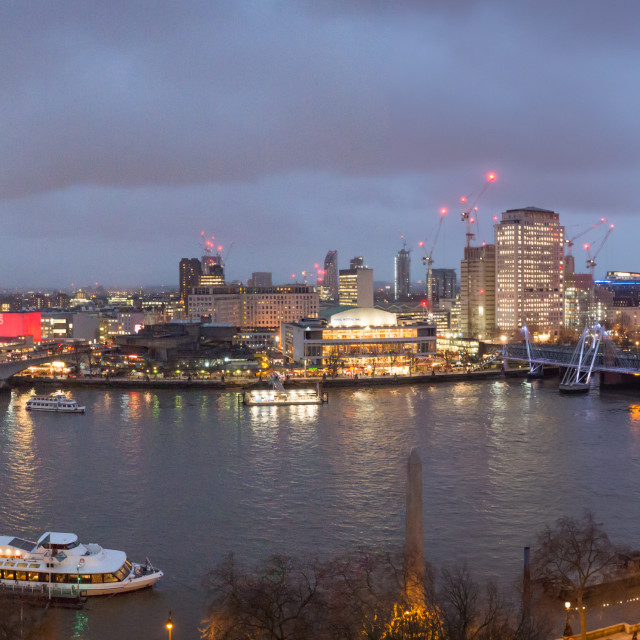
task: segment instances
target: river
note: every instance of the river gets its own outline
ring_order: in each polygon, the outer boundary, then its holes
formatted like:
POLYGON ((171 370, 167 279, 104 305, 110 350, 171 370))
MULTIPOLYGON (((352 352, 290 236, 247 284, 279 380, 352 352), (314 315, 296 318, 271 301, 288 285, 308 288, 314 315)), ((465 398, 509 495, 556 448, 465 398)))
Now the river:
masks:
POLYGON ((202 577, 229 551, 249 565, 277 552, 327 556, 363 543, 396 551, 403 542, 406 464, 410 448, 418 445, 423 464, 425 557, 437 565, 466 560, 474 573, 508 584, 522 571, 523 546, 533 545, 536 532, 562 515, 580 515, 585 507, 593 510, 613 541, 640 548, 640 400, 634 392, 593 391, 586 397, 559 396, 556 381, 495 380, 331 391, 328 405, 300 407, 239 407, 235 393, 210 390, 100 390, 75 388, 72 396, 88 408, 84 416, 26 412, 27 389, 0 393, 0 534, 37 539, 43 531, 72 531, 83 541, 126 551, 133 560, 151 559, 166 575, 153 589, 114 597, 91 599, 82 611, 54 610, 51 616, 54 637, 82 640, 166 638, 164 623, 171 608, 174 624, 173 639, 197 638, 203 612, 202 577))

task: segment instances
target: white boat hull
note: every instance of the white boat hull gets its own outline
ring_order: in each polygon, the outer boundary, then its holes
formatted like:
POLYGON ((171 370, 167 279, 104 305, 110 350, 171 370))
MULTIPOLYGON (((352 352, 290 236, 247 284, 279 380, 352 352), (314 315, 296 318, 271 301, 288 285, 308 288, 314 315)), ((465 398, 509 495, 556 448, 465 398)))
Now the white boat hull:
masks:
POLYGON ((314 391, 290 391, 285 392, 260 390, 245 392, 242 397, 244 404, 248 406, 282 406, 305 405, 319 405, 327 401, 326 394, 320 394, 314 391))
POLYGON ((85 413, 85 407, 69 408, 59 408, 55 407, 45 408, 44 407, 40 408, 31 407, 27 406, 26 409, 28 411, 41 411, 48 412, 71 413, 85 413))
POLYGON ((141 577, 131 577, 121 582, 97 584, 63 584, 52 582, 43 583, 39 582, 8 580, 0 579, 0 596, 4 590, 8 593, 17 592, 35 595, 47 595, 51 597, 77 597, 79 592, 80 597, 110 595, 129 592, 150 587, 163 577, 163 572, 157 571, 141 577))

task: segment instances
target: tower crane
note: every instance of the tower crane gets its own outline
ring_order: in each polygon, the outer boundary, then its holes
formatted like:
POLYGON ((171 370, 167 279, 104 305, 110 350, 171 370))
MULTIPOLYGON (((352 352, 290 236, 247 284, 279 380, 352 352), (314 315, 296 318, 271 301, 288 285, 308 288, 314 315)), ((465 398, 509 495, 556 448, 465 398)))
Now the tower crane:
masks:
POLYGON ((594 254, 592 255, 590 251, 590 245, 585 243, 584 247, 587 251, 588 257, 586 264, 586 268, 591 274, 593 282, 594 271, 597 264, 595 260, 602 249, 609 236, 613 230, 614 226, 612 223, 599 245, 594 254))
POLYGON ((565 240, 566 244, 567 244, 568 254, 570 257, 572 254, 572 249, 574 245, 575 240, 581 237, 593 229, 608 221, 604 218, 601 218, 600 221, 592 225, 586 229, 579 233, 573 237, 565 240))
MULTIPOLYGON (((478 211, 477 203, 485 192, 491 183, 495 182, 497 177, 495 173, 491 172, 486 175, 486 183, 480 191, 473 202, 461 214, 461 219, 466 225, 466 246, 470 247, 475 234, 471 230, 471 226, 476 220, 471 214, 478 211)), ((460 200, 463 205, 468 204, 468 198, 463 196, 460 200)))
MULTIPOLYGON (((433 300, 432 266, 433 262, 433 253, 439 236, 443 221, 448 212, 446 208, 440 208, 440 217, 429 254, 424 256, 422 259, 422 263, 427 266, 427 284, 426 289, 428 302, 431 307, 433 300)), ((424 247, 424 243, 420 241, 420 246, 424 247)))
POLYGON ((593 314, 593 319, 596 319, 596 310, 594 302, 594 286, 595 288, 594 272, 596 264, 596 259, 612 231, 615 225, 611 224, 595 252, 591 254, 589 244, 585 244, 584 247, 587 251, 588 258, 585 266, 591 275, 591 281, 589 291, 589 299, 588 322, 590 323, 593 314))

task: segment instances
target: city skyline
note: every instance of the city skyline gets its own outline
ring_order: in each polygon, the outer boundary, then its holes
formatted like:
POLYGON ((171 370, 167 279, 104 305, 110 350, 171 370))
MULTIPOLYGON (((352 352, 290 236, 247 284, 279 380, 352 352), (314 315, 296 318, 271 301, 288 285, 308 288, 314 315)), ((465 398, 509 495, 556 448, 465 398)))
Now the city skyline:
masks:
MULTIPOLYGON (((322 263, 329 248, 345 258, 362 254, 378 280, 393 280, 393 258, 405 238, 418 264, 420 240, 431 246, 442 206, 450 210, 433 253, 434 268, 459 268, 465 242, 459 198, 480 193, 488 170, 499 176, 479 202, 477 243, 493 241, 492 218, 507 210, 532 206, 556 211, 570 238, 605 216, 616 228, 599 257, 596 278, 608 270, 636 271, 638 137, 636 65, 640 46, 634 32, 640 6, 625 1, 606 12, 598 2, 539 2, 532 6, 489 0, 483 4, 395 2, 392 9, 375 3, 215 3, 159 4, 153 13, 136 3, 110 2, 109 7, 13 3, 2 8, 0 48, 6 61, 0 95, 2 171, 0 175, 0 288, 63 288, 98 283, 108 286, 177 285, 176 265, 182 257, 199 257, 202 230, 228 252, 226 279, 245 281, 253 272, 270 271, 281 284, 322 263)), ((585 272, 586 251, 575 245, 576 271, 585 272)), ((585 238, 596 242, 602 229, 585 238)), ((412 281, 425 280, 416 268, 412 281)))

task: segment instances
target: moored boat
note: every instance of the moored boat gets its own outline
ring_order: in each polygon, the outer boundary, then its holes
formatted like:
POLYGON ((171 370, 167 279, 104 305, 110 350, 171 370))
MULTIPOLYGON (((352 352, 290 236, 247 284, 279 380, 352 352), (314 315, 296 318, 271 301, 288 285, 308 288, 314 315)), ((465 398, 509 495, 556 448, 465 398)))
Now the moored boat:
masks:
POLYGON ((26 410, 41 411, 48 411, 68 413, 85 413, 85 406, 78 406, 77 402, 69 397, 61 391, 57 391, 49 395, 33 396, 27 401, 26 410))
POLYGON ((160 570, 152 566, 148 559, 144 564, 129 561, 125 552, 103 548, 95 543, 81 544, 74 533, 47 532, 35 543, 18 537, 0 536, 0 589, 20 589, 26 592, 84 596, 105 595, 136 590, 151 586, 164 575, 160 570))
POLYGON ((269 406, 310 405, 317 405, 327 401, 327 394, 311 389, 292 389, 287 391, 269 390, 255 390, 244 392, 243 397, 243 404, 250 406, 269 406))
POLYGON ((242 400, 245 405, 252 406, 278 406, 301 405, 312 405, 321 404, 328 401, 328 397, 326 392, 321 392, 319 384, 316 384, 316 389, 285 389, 282 383, 283 379, 278 373, 275 372, 270 375, 268 379, 271 383, 273 388, 270 390, 255 390, 247 391, 242 394, 242 400))

